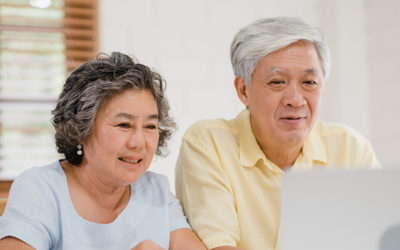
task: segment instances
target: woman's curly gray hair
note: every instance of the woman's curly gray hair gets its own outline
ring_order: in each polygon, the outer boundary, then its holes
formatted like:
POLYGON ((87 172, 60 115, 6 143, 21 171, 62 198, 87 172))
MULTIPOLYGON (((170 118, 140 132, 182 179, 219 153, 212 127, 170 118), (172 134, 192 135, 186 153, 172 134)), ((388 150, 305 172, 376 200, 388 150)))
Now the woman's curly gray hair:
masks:
POLYGON ((55 135, 55 139, 58 152, 65 155, 68 162, 74 165, 79 165, 82 161, 83 155, 77 155, 77 145, 83 143, 92 132, 94 126, 94 122, 99 109, 106 99, 130 89, 143 90, 141 89, 149 90, 153 95, 157 104, 159 119, 159 140, 156 155, 165 155, 166 143, 175 128, 175 123, 169 115, 169 105, 164 93, 166 84, 162 77, 157 73, 146 66, 137 62, 132 58, 124 54, 117 52, 113 52, 110 56, 105 54, 99 54, 96 59, 91 60, 85 63, 73 71, 67 79, 58 100, 56 107, 52 112, 53 116, 52 121, 54 127, 56 131, 55 135))

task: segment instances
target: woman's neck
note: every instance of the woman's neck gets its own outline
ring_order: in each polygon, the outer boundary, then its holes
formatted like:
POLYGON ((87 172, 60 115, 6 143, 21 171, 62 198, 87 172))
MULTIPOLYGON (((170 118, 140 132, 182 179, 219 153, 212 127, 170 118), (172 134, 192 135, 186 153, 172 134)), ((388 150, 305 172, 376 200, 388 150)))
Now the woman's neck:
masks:
POLYGON ((110 223, 121 213, 128 204, 131 195, 130 185, 122 186, 118 186, 112 185, 103 180, 96 175, 96 172, 90 171, 93 169, 86 165, 74 166, 64 161, 62 165, 67 177, 68 187, 70 192, 71 200, 75 209, 81 217, 93 222, 100 223, 110 223))

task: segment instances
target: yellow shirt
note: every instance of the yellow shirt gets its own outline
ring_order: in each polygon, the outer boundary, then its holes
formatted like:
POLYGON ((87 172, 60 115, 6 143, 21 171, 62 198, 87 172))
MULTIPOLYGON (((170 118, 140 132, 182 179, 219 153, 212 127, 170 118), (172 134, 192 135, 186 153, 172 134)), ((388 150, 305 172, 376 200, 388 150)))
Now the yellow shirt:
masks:
MULTIPOLYGON (((280 220, 280 197, 282 170, 266 158, 258 144, 251 129, 249 111, 244 110, 235 119, 228 121, 220 119, 216 120, 201 121, 191 126, 186 132, 183 139, 181 149, 176 168, 176 195, 181 201, 189 221, 193 228, 208 248, 212 248, 225 245, 241 247, 248 250, 270 250, 277 249, 277 243, 280 220)), ((380 165, 368 141, 355 131, 348 127, 336 124, 328 124, 317 122, 305 141, 301 152, 295 162, 293 168, 308 168, 327 165, 372 167, 380 165)))

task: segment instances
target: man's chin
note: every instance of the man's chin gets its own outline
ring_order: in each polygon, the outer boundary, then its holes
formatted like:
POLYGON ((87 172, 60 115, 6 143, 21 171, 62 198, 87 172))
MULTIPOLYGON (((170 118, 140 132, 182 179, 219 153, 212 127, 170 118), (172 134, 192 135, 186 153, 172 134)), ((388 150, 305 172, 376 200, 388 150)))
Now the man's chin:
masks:
POLYGON ((288 144, 292 145, 299 144, 303 144, 308 134, 309 133, 307 133, 303 131, 286 131, 284 135, 282 135, 282 144, 288 144))

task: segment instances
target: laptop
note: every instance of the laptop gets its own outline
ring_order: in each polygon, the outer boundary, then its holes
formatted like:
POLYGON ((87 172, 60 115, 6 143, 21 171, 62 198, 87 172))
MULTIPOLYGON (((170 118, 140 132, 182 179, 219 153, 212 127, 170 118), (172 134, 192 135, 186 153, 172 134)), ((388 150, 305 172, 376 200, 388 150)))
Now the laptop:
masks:
POLYGON ((383 169, 379 170, 363 169, 354 170, 336 169, 316 169, 304 171, 289 171, 284 174, 282 194, 282 217, 280 229, 279 245, 281 250, 400 250, 400 169, 383 169))

